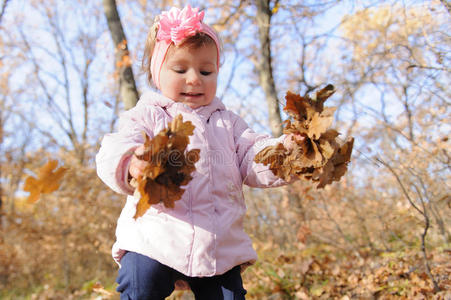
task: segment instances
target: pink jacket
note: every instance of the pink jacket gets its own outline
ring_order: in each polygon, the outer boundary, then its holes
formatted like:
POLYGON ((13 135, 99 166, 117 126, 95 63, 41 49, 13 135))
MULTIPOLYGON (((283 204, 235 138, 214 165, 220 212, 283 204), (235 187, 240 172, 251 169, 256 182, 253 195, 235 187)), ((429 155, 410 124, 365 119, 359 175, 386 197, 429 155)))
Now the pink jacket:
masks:
POLYGON ((120 116, 118 132, 105 135, 96 158, 98 175, 106 184, 116 192, 129 195, 119 218, 116 231, 117 240, 112 249, 114 259, 119 263, 122 256, 126 251, 133 251, 150 257, 188 276, 211 276, 225 273, 235 266, 247 263, 253 263, 257 258, 250 239, 243 229, 243 221, 246 211, 242 188, 243 183, 253 187, 273 187, 282 185, 286 182, 274 176, 268 168, 253 161, 255 154, 265 147, 283 141, 283 136, 276 139, 252 131, 241 117, 227 110, 221 101, 216 97, 210 105, 193 110, 184 104, 175 102, 155 92, 146 92, 136 106, 120 116), (143 131, 152 137, 165 127, 177 114, 182 114, 184 121, 190 120, 195 127, 194 135, 190 137, 189 149, 200 149, 200 160, 195 164, 196 170, 181 200, 175 202, 175 209, 167 208, 162 204, 153 205, 141 218, 133 219, 138 200, 132 196, 133 190, 127 181, 129 162, 134 149, 143 143, 143 131))

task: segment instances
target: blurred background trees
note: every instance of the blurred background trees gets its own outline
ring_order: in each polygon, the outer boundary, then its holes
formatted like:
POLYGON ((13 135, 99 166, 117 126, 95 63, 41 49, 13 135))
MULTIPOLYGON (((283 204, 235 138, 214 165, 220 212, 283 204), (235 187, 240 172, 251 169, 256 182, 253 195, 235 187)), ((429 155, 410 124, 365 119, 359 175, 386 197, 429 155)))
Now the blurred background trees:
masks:
MULTIPOLYGON (((326 104, 338 106, 335 127, 346 136, 356 137, 353 159, 346 178, 320 191, 300 181, 286 188, 266 190, 245 189, 248 207, 247 230, 253 238, 261 260, 244 274, 250 299, 266 299, 271 295, 289 299, 346 295, 353 297, 436 295, 432 277, 442 291, 451 288, 449 270, 451 233, 450 158, 450 14, 448 1, 239 1, 222 0, 218 1, 191 1, 191 5, 206 9, 206 19, 222 36, 224 47, 218 95, 230 109, 243 116, 255 130, 275 135, 281 133, 281 121, 288 117, 280 111, 286 90, 304 95, 328 83, 334 84, 338 91, 326 104), (423 261, 428 261, 432 272, 427 274, 423 261), (380 276, 368 279, 374 272, 380 276), (422 257, 422 245, 427 256, 422 257)), ((96 1, 2 0, 0 19, 0 285, 4 297, 32 294, 42 298, 89 297, 98 280, 108 289, 113 289, 116 267, 110 255, 116 221, 125 197, 113 193, 96 178, 94 159, 101 137, 114 129, 119 113, 130 106, 123 96, 124 75, 134 73, 135 96, 149 88, 139 64, 147 31, 155 16, 172 5, 184 5, 183 1, 96 1), (26 204, 23 181, 51 158, 70 168, 59 191, 44 196, 34 205, 26 204), (112 39, 104 8, 107 3, 116 5, 126 39, 112 39)))

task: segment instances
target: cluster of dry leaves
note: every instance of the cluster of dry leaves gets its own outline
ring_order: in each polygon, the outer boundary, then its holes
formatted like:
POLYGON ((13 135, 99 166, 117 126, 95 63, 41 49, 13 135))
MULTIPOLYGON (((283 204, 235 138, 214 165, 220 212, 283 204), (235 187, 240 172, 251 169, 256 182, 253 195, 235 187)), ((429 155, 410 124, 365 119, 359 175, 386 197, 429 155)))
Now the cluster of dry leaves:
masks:
POLYGON ((275 175, 289 181, 292 176, 318 183, 316 188, 322 188, 326 185, 338 180, 346 173, 348 164, 351 156, 354 138, 351 138, 342 144, 338 139, 339 132, 330 128, 336 107, 324 107, 324 103, 334 92, 334 87, 330 84, 316 93, 314 99, 308 95, 304 97, 288 92, 286 96, 286 104, 284 111, 294 119, 285 121, 284 134, 290 134, 297 146, 287 150, 283 144, 267 147, 258 153, 255 158, 255 162, 268 165, 275 175))
POLYGON ((193 133, 195 128, 190 121, 184 122, 182 116, 178 115, 169 123, 167 128, 158 133, 155 137, 151 139, 146 135, 144 144, 145 150, 143 155, 138 156, 138 158, 149 162, 142 175, 137 181, 132 183, 136 188, 136 192, 140 194, 135 196, 140 198, 137 207, 135 218, 142 216, 152 204, 156 204, 163 202, 166 207, 174 208, 174 202, 180 199, 185 191, 181 186, 187 185, 192 179, 191 173, 195 170, 194 164, 199 160, 200 149, 194 149, 184 153, 189 143, 189 138, 193 133))

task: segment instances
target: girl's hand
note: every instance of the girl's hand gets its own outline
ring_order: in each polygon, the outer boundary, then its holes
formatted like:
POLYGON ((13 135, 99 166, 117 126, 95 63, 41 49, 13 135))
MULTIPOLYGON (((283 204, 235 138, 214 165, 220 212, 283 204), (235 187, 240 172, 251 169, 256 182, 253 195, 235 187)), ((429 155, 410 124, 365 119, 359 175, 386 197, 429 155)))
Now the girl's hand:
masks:
POLYGON ((135 150, 130 162, 129 169, 129 173, 131 177, 137 179, 141 176, 144 171, 145 167, 148 166, 149 162, 138 158, 137 155, 143 155, 145 149, 144 145, 141 145, 135 150))
POLYGON ((305 137, 299 134, 287 134, 284 140, 283 144, 286 149, 291 151, 298 147, 297 141, 298 142, 304 141, 305 137))

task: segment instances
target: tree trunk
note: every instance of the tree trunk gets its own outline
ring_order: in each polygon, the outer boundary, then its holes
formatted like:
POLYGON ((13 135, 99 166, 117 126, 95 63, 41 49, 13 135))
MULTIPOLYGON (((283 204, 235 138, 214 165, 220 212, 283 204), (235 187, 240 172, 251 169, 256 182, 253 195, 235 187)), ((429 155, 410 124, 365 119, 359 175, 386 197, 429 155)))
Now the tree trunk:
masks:
POLYGON ((269 5, 271 0, 256 0, 257 12, 256 18, 257 22, 260 45, 260 53, 258 61, 256 65, 259 77, 259 83, 263 89, 268 107, 270 128, 274 137, 279 137, 282 133, 282 123, 276 89, 273 76, 271 50, 270 27, 272 12, 269 5))
MULTIPOLYGON (((3 196, 3 191, 2 184, 0 181, 0 234, 1 232, 0 239, 0 243, 4 242, 3 241, 3 196)), ((2 157, 4 155, 1 149, 3 145, 3 125, 2 116, 0 112, 0 153, 2 153, 2 157)), ((2 168, 0 164, 0 180, 2 177, 2 168)))
POLYGON ((127 40, 125 35, 117 9, 117 5, 115 0, 103 0, 104 11, 107 21, 109 30, 111 34, 115 48, 116 53, 115 58, 115 64, 119 79, 120 96, 124 104, 125 109, 129 109, 135 106, 139 98, 133 73, 131 66, 129 53, 127 44, 127 40))

